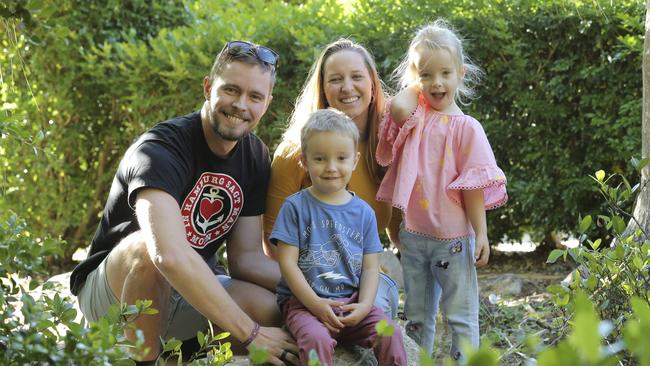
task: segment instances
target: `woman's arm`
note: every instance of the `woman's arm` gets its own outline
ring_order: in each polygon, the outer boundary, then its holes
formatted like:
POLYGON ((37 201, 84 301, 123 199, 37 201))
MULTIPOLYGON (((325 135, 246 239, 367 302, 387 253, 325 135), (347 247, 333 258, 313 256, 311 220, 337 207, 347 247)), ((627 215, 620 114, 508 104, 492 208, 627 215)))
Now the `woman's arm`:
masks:
POLYGON ((304 169, 299 166, 299 151, 292 143, 283 142, 278 146, 271 165, 271 174, 267 192, 266 205, 266 209, 264 215, 264 233, 263 238, 264 250, 267 256, 277 260, 276 251, 276 246, 269 241, 269 237, 271 233, 279 211, 286 198, 300 190, 307 174, 304 169))

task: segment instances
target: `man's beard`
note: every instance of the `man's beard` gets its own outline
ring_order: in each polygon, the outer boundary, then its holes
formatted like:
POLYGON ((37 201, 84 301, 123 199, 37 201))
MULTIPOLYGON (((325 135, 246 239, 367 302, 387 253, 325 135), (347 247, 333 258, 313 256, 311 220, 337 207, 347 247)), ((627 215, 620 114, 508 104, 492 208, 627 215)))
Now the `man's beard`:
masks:
POLYGON ((214 132, 223 139, 227 141, 238 141, 242 138, 248 135, 251 132, 248 130, 243 131, 241 134, 237 135, 234 131, 230 132, 225 128, 221 129, 222 125, 218 117, 219 112, 212 110, 210 116, 210 124, 214 132))

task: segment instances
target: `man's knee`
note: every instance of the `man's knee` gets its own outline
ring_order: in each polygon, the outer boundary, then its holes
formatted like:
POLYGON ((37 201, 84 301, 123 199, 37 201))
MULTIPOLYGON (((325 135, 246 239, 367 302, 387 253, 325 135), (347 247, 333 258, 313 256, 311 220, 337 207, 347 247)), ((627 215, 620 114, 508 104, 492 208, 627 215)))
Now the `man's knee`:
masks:
POLYGON ((226 290, 233 299, 246 313, 263 326, 281 326, 281 315, 276 300, 276 295, 270 291, 260 286, 247 282, 239 280, 233 280, 230 285, 226 290))
POLYGON ((110 286, 116 296, 121 299, 122 297, 122 290, 126 287, 126 282, 130 282, 134 283, 141 282, 147 283, 147 286, 151 286, 157 283, 166 283, 166 281, 151 259, 147 249, 146 244, 140 232, 135 232, 125 238, 113 249, 109 255, 107 265, 107 274, 110 286))

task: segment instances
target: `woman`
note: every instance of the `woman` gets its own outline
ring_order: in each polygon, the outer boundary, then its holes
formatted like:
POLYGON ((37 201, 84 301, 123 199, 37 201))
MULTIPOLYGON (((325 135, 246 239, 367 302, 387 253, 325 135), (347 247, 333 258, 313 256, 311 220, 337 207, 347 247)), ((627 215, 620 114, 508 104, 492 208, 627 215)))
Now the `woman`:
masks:
MULTIPOLYGON (((274 257, 274 246, 267 241, 281 205, 288 196, 310 185, 308 173, 299 165, 300 151, 300 131, 310 113, 316 110, 331 107, 346 113, 356 124, 360 132, 359 150, 361 154, 360 162, 352 175, 348 188, 365 201, 375 210, 379 231, 386 230, 391 241, 396 244, 399 222, 399 216, 391 221, 391 207, 383 202, 378 202, 375 198, 383 173, 375 159, 378 126, 384 110, 385 97, 373 58, 364 47, 348 39, 339 39, 326 47, 312 67, 290 120, 289 126, 283 136, 283 140, 275 151, 272 166, 271 178, 267 195, 267 207, 264 215, 265 251, 269 256, 274 257)), ((397 302, 397 289, 395 283, 387 276, 382 274, 376 304, 392 318, 396 316, 397 302)))

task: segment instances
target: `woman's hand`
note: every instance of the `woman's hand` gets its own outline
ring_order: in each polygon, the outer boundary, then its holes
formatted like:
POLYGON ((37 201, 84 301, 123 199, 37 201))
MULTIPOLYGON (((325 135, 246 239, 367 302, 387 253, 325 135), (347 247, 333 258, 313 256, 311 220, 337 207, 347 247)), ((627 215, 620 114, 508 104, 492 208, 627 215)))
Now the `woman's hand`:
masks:
POLYGON ((373 306, 371 305, 359 303, 351 303, 346 305, 341 306, 341 310, 346 313, 349 312, 348 314, 344 316, 339 318, 341 322, 347 327, 351 327, 356 325, 367 316, 373 306))

